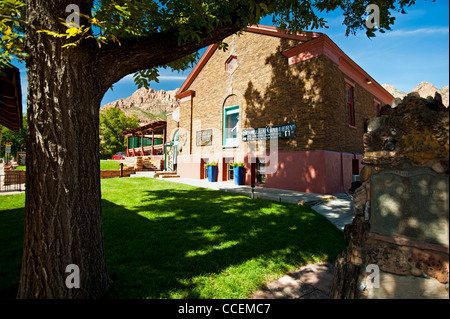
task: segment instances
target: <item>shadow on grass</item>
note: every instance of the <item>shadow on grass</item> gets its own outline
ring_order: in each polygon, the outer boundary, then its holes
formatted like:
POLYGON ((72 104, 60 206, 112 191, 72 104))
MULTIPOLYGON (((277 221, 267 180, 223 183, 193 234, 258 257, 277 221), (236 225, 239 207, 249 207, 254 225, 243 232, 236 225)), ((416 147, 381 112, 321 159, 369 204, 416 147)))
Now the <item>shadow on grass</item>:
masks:
POLYGON ((23 239, 24 207, 7 210, 0 210, 0 299, 11 299, 16 298, 20 273, 22 257, 23 239))
POLYGON ((190 190, 165 189, 146 192, 141 204, 129 209, 103 199, 106 254, 110 273, 114 283, 110 298, 233 298, 233 288, 241 299, 259 287, 271 273, 281 274, 307 263, 334 259, 346 246, 341 232, 322 216, 309 209, 290 204, 277 203, 267 200, 252 200, 247 197, 197 188, 190 190))
MULTIPOLYGON (((310 209, 294 205, 259 199, 252 200, 245 196, 197 188, 181 189, 168 183, 155 190, 149 184, 138 184, 120 191, 120 185, 112 184, 113 191, 105 191, 102 201, 105 250, 108 271, 113 282, 108 298, 245 298, 268 281, 308 263, 326 260, 331 261, 347 246, 341 232, 322 216, 310 209)), ((24 207, 0 211, 0 298, 16 298, 22 255, 24 207)))

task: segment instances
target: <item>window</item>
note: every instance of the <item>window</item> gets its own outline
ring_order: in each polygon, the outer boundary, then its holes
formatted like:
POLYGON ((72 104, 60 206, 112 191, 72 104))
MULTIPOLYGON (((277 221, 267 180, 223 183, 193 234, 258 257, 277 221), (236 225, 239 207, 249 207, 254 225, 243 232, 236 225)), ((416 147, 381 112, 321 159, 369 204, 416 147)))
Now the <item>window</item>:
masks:
POLYGON ((229 163, 228 165, 227 174, 228 172, 227 180, 234 180, 234 172, 233 168, 229 163))
POLYGON ((204 165, 209 163, 209 159, 201 159, 201 169, 203 170, 203 174, 202 174, 201 178, 203 178, 207 179, 208 177, 208 171, 206 166, 204 165))
POLYGON ((256 179, 258 184, 265 184, 266 179, 265 170, 265 158, 256 158, 256 179))
POLYGON ((359 160, 357 159, 352 159, 352 175, 359 175, 360 171, 359 166, 359 160))
POLYGON ((346 100, 348 116, 348 123, 349 125, 354 127, 356 126, 355 119, 354 100, 353 86, 351 84, 347 83, 346 84, 346 100))
POLYGON ((239 106, 234 106, 232 107, 225 108, 224 115, 224 126, 223 147, 237 147, 239 144, 238 134, 239 132, 239 106))
POLYGON ((377 115, 379 114, 380 110, 380 104, 381 104, 378 100, 374 100, 374 107, 377 115))
POLYGON ((225 164, 226 178, 228 180, 234 180, 234 176, 233 167, 229 164, 234 162, 234 158, 225 158, 224 160, 225 164))
POLYGON ((237 67, 238 66, 237 61, 237 56, 233 56, 232 54, 227 60, 225 64, 225 70, 228 72, 233 73, 234 71, 237 67))

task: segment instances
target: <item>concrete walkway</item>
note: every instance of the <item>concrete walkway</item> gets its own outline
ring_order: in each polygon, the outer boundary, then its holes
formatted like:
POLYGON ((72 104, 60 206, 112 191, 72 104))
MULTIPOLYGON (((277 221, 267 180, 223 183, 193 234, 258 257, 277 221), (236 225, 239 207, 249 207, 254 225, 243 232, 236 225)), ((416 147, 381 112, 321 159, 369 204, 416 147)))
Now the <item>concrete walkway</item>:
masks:
MULTIPOLYGON (((283 202, 295 204, 300 204, 304 202, 312 206, 315 211, 324 216, 338 228, 343 231, 345 224, 351 224, 353 217, 353 202, 351 198, 348 194, 342 193, 330 195, 326 195, 270 188, 254 187, 254 198, 268 199, 279 202, 283 202)), ((231 182, 209 182, 205 179, 203 180, 184 178, 164 178, 164 180, 217 190, 221 191, 237 193, 252 197, 252 188, 247 185, 236 185, 231 182)))
POLYGON ((320 263, 305 266, 280 278, 279 279, 268 284, 262 289, 254 293, 249 297, 252 299, 329 299, 329 295, 333 279, 334 265, 329 263, 320 263))
MULTIPOLYGON (((329 263, 321 263, 307 265, 278 279, 268 284, 262 289, 249 296, 252 299, 328 299, 332 283, 334 272, 334 265, 329 263)), ((329 195, 325 195, 278 189, 255 187, 253 191, 254 198, 266 199, 295 204, 300 204, 304 202, 312 206, 315 211, 324 216, 339 229, 343 231, 345 224, 351 224, 354 215, 353 208, 353 202, 350 196, 344 193, 329 195)), ((209 182, 206 180, 202 180, 183 178, 171 178, 166 180, 179 183, 222 191, 242 194, 248 196, 252 197, 252 187, 245 185, 239 186, 229 182, 209 182)))

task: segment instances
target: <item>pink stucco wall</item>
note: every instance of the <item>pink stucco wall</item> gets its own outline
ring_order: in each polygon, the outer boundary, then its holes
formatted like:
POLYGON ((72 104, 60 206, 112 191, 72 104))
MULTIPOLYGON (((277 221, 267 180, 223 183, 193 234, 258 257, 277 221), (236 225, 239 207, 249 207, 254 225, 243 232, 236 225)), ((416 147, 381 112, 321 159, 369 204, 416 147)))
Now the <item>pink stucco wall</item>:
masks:
POLYGON ((317 193, 326 194, 326 181, 325 177, 326 170, 324 158, 324 153, 321 151, 278 151, 278 168, 275 174, 267 174, 265 187, 274 188, 303 191, 304 192, 317 193))
POLYGON ((181 177, 197 179, 200 179, 201 169, 201 164, 200 160, 194 160, 193 156, 185 155, 179 155, 177 159, 177 172, 181 177))
MULTIPOLYGON (((348 191, 351 185, 352 179, 352 159, 358 159, 360 168, 361 155, 355 154, 318 150, 312 151, 278 151, 277 166, 276 172, 266 175, 266 184, 258 186, 291 190, 295 190, 304 192, 324 194, 331 194, 348 191)), ((178 161, 178 174, 182 177, 192 178, 197 179, 201 178, 203 166, 200 158, 196 158, 192 156, 179 156, 178 161)), ((251 157, 246 156, 243 161, 246 162, 246 169, 245 184, 251 185, 251 157)), ((219 164, 218 181, 222 181, 226 175, 223 171, 225 167, 219 164)), ((223 163, 223 159, 214 158, 213 160, 223 163)), ((267 163, 266 166, 271 164, 267 163)))

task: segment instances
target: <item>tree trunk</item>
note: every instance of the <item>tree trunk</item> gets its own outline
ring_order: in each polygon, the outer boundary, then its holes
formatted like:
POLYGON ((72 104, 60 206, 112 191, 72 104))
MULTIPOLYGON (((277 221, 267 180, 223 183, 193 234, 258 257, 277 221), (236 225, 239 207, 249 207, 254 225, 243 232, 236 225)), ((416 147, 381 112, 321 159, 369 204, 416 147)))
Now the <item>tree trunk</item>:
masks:
MULTIPOLYGON (((99 152, 99 109, 102 97, 110 86, 127 74, 165 64, 183 57, 205 46, 219 41, 239 30, 238 24, 232 22, 220 26, 211 34, 205 31, 201 41, 186 41, 179 47, 176 29, 143 37, 120 39, 121 45, 110 44, 99 49, 94 39, 85 40, 68 50, 61 47, 69 41, 49 36, 36 30, 48 30, 64 34, 67 28, 59 20, 67 15, 66 8, 73 0, 27 0, 27 35, 26 39, 28 90, 27 132, 25 229, 22 267, 17 298, 98 298, 104 296, 109 283, 104 256, 101 207, 99 152), (73 264, 79 267, 80 288, 71 287, 71 281, 76 273, 66 267, 73 264)), ((78 0, 77 4, 81 13, 90 14, 94 0, 78 0)), ((81 17, 81 25, 88 25, 87 20, 81 17)))
POLYGON ((360 282, 361 266, 355 265, 348 261, 349 257, 348 254, 349 254, 348 250, 344 250, 336 259, 332 285, 329 296, 332 299, 359 299, 360 297, 359 287, 360 282))
POLYGON ((42 33, 30 33, 27 40, 30 57, 27 61, 28 91, 28 127, 27 132, 25 228, 22 266, 18 294, 18 298, 96 298, 104 296, 109 284, 104 255, 101 208, 99 152, 99 107, 105 88, 101 87, 95 73, 96 59, 85 50, 63 49, 58 41, 42 33), (69 284, 77 273, 65 268, 73 263, 79 268, 79 288, 73 287, 69 284))

